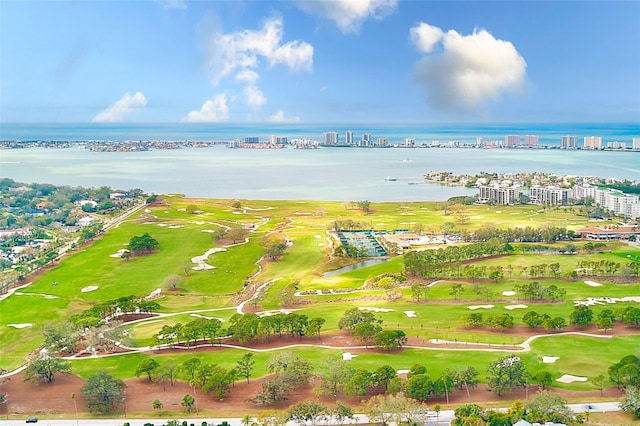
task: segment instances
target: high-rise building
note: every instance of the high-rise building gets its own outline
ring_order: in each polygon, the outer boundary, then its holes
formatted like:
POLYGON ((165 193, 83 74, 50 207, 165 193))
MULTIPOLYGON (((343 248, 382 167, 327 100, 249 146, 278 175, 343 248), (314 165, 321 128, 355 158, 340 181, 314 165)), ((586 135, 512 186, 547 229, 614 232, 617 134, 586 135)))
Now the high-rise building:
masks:
POLYGON ((362 138, 360 144, 362 146, 372 146, 372 141, 371 134, 367 133, 362 134, 362 138))
POLYGON ((337 145, 338 143, 339 138, 337 132, 332 131, 330 132, 325 132, 324 135, 324 144, 327 145, 337 145))
POLYGON ((259 137, 245 137, 244 139, 244 143, 246 144, 250 144, 259 143, 259 137))
POLYGON ((519 147, 520 145, 520 136, 518 135, 507 135, 505 138, 505 146, 508 147, 519 147))
POLYGON ((577 148, 577 138, 576 136, 572 136, 566 135, 568 136, 562 136, 561 139, 561 146, 562 148, 573 149, 577 148))
POLYGON ((353 131, 349 130, 345 132, 345 143, 348 145, 352 145, 353 143, 353 131))
POLYGON ((589 137, 584 137, 584 145, 583 145, 585 149, 601 149, 602 147, 602 137, 591 136, 589 137))
POLYGON ((414 138, 405 138, 402 146, 407 147, 414 147, 416 144, 416 139, 414 138))
POLYGON ((388 138, 380 137, 377 140, 377 146, 380 147, 385 147, 389 146, 389 140, 388 138))
POLYGON ((272 135, 270 137, 269 143, 272 144, 287 144, 287 137, 272 135))
POLYGON ((538 136, 534 135, 525 135, 524 138, 524 145, 528 147, 538 147, 539 145, 539 140, 538 136))
POLYGON ((633 140, 632 149, 636 150, 640 150, 640 137, 633 137, 633 140))

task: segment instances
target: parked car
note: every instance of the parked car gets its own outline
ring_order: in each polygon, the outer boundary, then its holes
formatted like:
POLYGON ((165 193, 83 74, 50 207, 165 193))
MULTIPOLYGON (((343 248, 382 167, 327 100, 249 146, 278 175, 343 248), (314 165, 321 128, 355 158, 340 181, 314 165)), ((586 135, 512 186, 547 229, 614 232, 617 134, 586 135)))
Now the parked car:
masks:
POLYGON ((38 422, 38 418, 36 417, 31 417, 26 420, 26 423, 36 423, 38 422))

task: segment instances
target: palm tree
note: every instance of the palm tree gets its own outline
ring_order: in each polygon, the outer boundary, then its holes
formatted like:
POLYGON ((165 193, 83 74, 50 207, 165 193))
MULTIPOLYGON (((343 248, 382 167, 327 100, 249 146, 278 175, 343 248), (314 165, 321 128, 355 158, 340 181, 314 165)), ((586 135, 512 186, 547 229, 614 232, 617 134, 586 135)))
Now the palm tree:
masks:
POLYGON ((252 417, 249 415, 245 415, 241 420, 241 424, 244 426, 250 426, 252 423, 252 417))

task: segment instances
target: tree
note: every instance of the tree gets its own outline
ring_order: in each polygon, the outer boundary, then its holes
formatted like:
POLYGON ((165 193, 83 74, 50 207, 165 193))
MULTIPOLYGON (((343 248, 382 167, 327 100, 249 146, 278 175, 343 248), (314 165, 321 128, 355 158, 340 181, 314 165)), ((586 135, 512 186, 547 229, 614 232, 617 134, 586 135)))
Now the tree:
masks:
POLYGON ((116 379, 106 370, 100 370, 88 378, 86 384, 82 387, 81 391, 86 400, 86 407, 90 412, 109 413, 113 412, 121 404, 124 399, 126 385, 122 380, 116 379))
POLYGON ((629 413, 637 419, 640 419, 640 390, 636 387, 628 386, 630 387, 625 388, 625 393, 622 401, 620 404, 620 408, 624 411, 629 413))
POLYGON ((137 378, 141 376, 141 375, 146 374, 150 382, 153 381, 152 375, 157 368, 160 367, 160 364, 152 358, 147 358, 140 362, 136 368, 135 374, 137 378))
POLYGON ((59 373, 68 374, 71 372, 71 366, 69 362, 56 357, 54 357, 44 354, 33 360, 28 365, 24 372, 24 381, 30 381, 37 382, 41 380, 44 380, 49 383, 53 381, 55 375, 59 373))
POLYGON ((153 409, 158 411, 158 413, 161 417, 162 413, 162 410, 164 406, 162 402, 157 399, 155 399, 152 403, 153 409))
POLYGON ((418 374, 413 376, 407 381, 405 391, 407 396, 414 399, 421 401, 427 401, 431 394, 433 385, 431 379, 425 374, 418 374))
POLYGON ((528 311, 523 317, 523 322, 530 328, 535 328, 541 326, 543 323, 543 319, 537 312, 533 311, 528 311))
POLYGON ((76 326, 70 322, 57 325, 46 324, 43 331, 45 347, 52 352, 73 353, 80 339, 79 333, 76 326))
POLYGON ((581 305, 575 306, 570 316, 570 324, 575 325, 579 327, 585 327, 591 323, 593 319, 593 312, 588 306, 581 305))
POLYGON ((194 397, 188 394, 185 394, 182 399, 181 404, 185 409, 187 412, 191 412, 195 403, 195 401, 194 397))
POLYGON ((525 405, 527 413, 526 416, 528 421, 543 423, 550 422, 567 424, 573 419, 571 410, 567 407, 566 402, 563 398, 548 391, 539 391, 525 405))
POLYGON ((464 292, 464 288, 462 284, 458 283, 454 284, 453 284, 449 293, 449 294, 454 296, 454 300, 457 300, 462 293, 464 292))
POLYGON ((479 405, 475 404, 465 404, 457 407, 454 411, 455 418, 453 422, 454 425, 468 425, 475 424, 469 419, 478 419, 482 420, 482 409, 479 405))
POLYGON ((185 211, 188 214, 195 214, 198 210, 198 206, 194 204, 190 204, 186 206, 185 211))
POLYGON ((376 346, 387 350, 396 349, 401 347, 407 342, 407 338, 405 333, 401 330, 382 330, 376 334, 375 338, 376 346))
POLYGON ((607 330, 613 329, 615 321, 615 315, 611 309, 605 309, 598 313, 596 321, 596 325, 598 329, 607 330))
POLYGON ((600 390, 601 396, 603 396, 603 390, 605 386, 606 382, 606 379, 604 375, 598 375, 592 379, 593 384, 600 390))
POLYGON ((241 241, 244 241, 248 234, 247 230, 243 228, 235 227, 237 228, 232 228, 227 231, 225 237, 231 240, 233 244, 235 244, 241 241))
POLYGON ((370 372, 363 369, 358 369, 344 386, 346 396, 364 396, 374 387, 375 383, 375 379, 374 374, 370 372))
POLYGON ((378 325, 382 323, 373 313, 355 308, 353 308, 346 311, 345 312, 340 319, 338 325, 340 329, 346 329, 353 330, 356 325, 362 323, 368 323, 378 325))
POLYGON ((385 391, 388 387, 389 383, 393 378, 397 377, 397 373, 395 369, 388 365, 383 365, 374 371, 374 376, 378 386, 385 386, 385 391))
POLYGON ((245 353, 241 360, 237 361, 236 368, 238 372, 241 376, 246 378, 248 384, 249 382, 249 378, 255 364, 255 360, 252 360, 253 354, 249 353, 245 353))
POLYGON ((348 406, 338 401, 336 404, 336 407, 333 412, 333 415, 340 425, 344 424, 345 420, 350 420, 354 418, 354 413, 352 409, 348 406))
POLYGON ((297 403, 289 409, 290 420, 300 423, 306 424, 308 422, 312 425, 314 425, 321 421, 326 421, 328 418, 329 412, 326 406, 320 403, 313 401, 306 401, 297 403))
POLYGON ((608 370, 610 381, 616 384, 619 388, 623 388, 627 386, 631 386, 640 387, 640 358, 634 355, 627 355, 621 359, 618 363, 610 366, 608 370))
POLYGON ((345 363, 340 357, 327 357, 324 361, 318 374, 320 381, 316 389, 317 395, 331 395, 335 398, 337 398, 339 392, 355 373, 355 369, 348 363, 345 363))
POLYGON ((177 289, 182 282, 182 278, 178 275, 177 274, 173 274, 168 276, 164 279, 163 284, 165 287, 173 289, 177 289))
POLYGON ((545 390, 546 387, 551 385, 553 382, 552 376, 550 372, 546 370, 542 370, 538 372, 537 372, 534 377, 534 381, 539 385, 542 390, 545 390))
POLYGON ((320 338, 320 332, 323 326, 326 321, 324 318, 318 317, 316 317, 309 320, 309 330, 315 334, 320 338))
POLYGON ((523 364, 519 357, 514 355, 508 355, 495 362, 490 363, 487 369, 489 376, 487 377, 489 388, 499 396, 506 392, 510 392, 515 386, 526 386, 528 378, 528 374, 525 369, 523 364))
POLYGON ((158 241, 151 237, 149 233, 146 233, 141 236, 136 236, 132 237, 129 243, 128 248, 131 252, 135 254, 146 253, 153 251, 159 245, 158 241))
POLYGON ((376 337, 379 332, 381 332, 381 328, 380 325, 366 322, 356 324, 352 331, 352 334, 361 341, 367 346, 374 337, 376 337))
POLYGON ((278 243, 269 246, 266 248, 264 254, 269 258, 274 261, 283 256, 285 252, 287 247, 285 243, 278 243))

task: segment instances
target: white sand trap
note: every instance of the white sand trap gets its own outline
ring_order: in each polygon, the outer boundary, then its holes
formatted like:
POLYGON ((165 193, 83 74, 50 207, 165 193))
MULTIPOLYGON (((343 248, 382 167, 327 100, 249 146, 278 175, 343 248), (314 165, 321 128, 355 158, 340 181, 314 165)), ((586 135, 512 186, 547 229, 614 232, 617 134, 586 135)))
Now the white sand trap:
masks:
POLYGON ((282 309, 278 310, 264 311, 257 314, 259 317, 263 317, 272 316, 278 314, 282 314, 287 315, 293 312, 291 311, 293 310, 282 309))
POLYGON ((216 231, 208 229, 203 229, 205 230, 201 230, 201 232, 209 233, 213 233, 216 231))
POLYGON ((344 361, 351 361, 354 357, 358 356, 348 352, 346 352, 342 354, 342 357, 344 361))
POLYGON ((145 300, 150 300, 159 297, 162 292, 162 290, 163 289, 159 288, 150 293, 149 295, 145 297, 145 300))
POLYGON ((598 287, 603 285, 600 283, 588 280, 585 280, 584 283, 592 287, 598 287))
POLYGON ((411 371, 408 369, 400 369, 402 370, 397 370, 396 372, 398 375, 405 374, 409 373, 411 371))
POLYGON ((552 356, 543 356, 542 359, 543 363, 555 363, 559 358, 560 357, 552 356))
POLYGON ((183 225, 171 225, 167 227, 170 229, 175 229, 182 228, 185 226, 183 225))
POLYGON ((504 291, 503 290, 502 295, 507 296, 513 296, 517 293, 514 291, 504 291))
POLYGON ((509 310, 520 309, 524 309, 528 308, 528 306, 523 304, 519 304, 515 305, 509 305, 505 306, 505 309, 509 310))
POLYGON ((473 306, 468 306, 468 309, 472 310, 481 309, 490 309, 494 308, 494 305, 471 305, 473 306))
POLYGON ((315 237, 313 238, 320 239, 322 238, 322 236, 317 234, 313 236, 315 237))
POLYGON ((407 317, 412 318, 416 318, 416 314, 415 311, 404 311, 404 313, 405 313, 407 317))
POLYGON ((224 321, 224 319, 217 317, 210 317, 198 314, 199 313, 191 313, 190 316, 193 317, 205 319, 210 320, 214 320, 212 319, 218 320, 222 322, 224 321))
POLYGON ((81 289, 82 294, 83 293, 91 292, 96 290, 100 287, 96 286, 87 286, 81 289))
POLYGON ((59 297, 54 295, 38 293, 30 293, 16 292, 13 294, 21 296, 38 296, 43 297, 46 299, 58 299, 59 297))
POLYGON ((119 249, 116 253, 109 255, 110 257, 115 258, 120 258, 122 257, 124 253, 129 252, 129 250, 127 249, 119 249))
POLYGON ((359 310, 363 311, 382 312, 392 312, 395 310, 393 309, 382 308, 372 307, 358 307, 359 310))
POLYGON ((30 323, 20 323, 16 324, 7 324, 7 326, 19 329, 25 328, 32 327, 32 324, 30 323))
POLYGON ((324 245, 324 243, 318 243, 319 248, 320 247, 323 247, 324 245))
POLYGON ((556 379, 556 381, 563 383, 582 382, 586 382, 587 381, 587 377, 575 376, 567 374, 563 374, 560 378, 556 379))
POLYGON ((215 269, 215 267, 206 263, 205 264, 205 260, 213 253, 226 251, 226 248, 213 248, 206 251, 203 255, 192 258, 191 261, 197 265, 192 268, 194 270, 204 270, 215 269))
POLYGON ((164 227, 168 226, 167 224, 163 223, 158 223, 157 226, 164 227))

